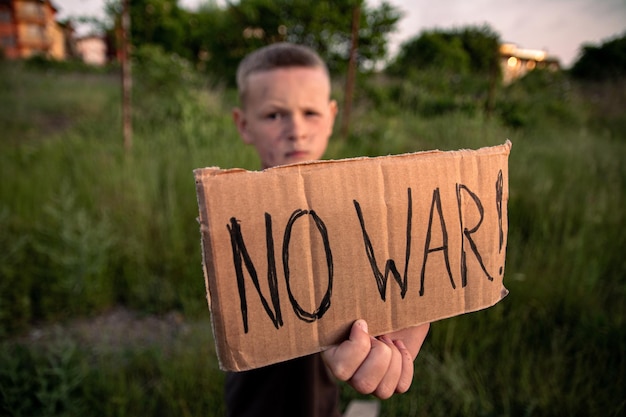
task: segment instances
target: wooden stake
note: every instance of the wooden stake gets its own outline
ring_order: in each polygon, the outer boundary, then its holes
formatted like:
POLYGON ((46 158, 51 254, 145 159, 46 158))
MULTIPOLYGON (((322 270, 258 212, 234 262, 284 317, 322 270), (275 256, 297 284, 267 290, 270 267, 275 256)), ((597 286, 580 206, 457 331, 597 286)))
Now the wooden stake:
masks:
POLYGON ((352 17, 351 44, 345 92, 341 134, 344 140, 347 139, 350 129, 350 121, 353 98, 357 61, 357 56, 358 44, 361 7, 361 3, 359 0, 354 7, 352 17))
POLYGON ((132 79, 131 64, 129 56, 130 46, 130 27, 129 0, 123 0, 123 5, 121 23, 121 31, 122 35, 121 50, 122 88, 122 106, 124 147, 128 152, 132 147, 132 137, 133 133, 132 122, 132 102, 131 98, 132 90, 132 79))

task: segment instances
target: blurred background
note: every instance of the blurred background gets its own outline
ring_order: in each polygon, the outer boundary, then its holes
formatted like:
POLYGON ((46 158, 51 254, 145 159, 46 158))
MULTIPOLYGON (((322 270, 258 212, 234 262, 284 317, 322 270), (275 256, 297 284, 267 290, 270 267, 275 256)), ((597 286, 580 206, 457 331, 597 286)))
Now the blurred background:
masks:
MULTIPOLYGON (((0 414, 11 416, 223 416, 222 375, 215 356, 202 272, 193 169, 207 166, 260 168, 253 150, 242 145, 229 114, 237 102, 233 75, 240 59, 255 48, 278 41, 298 42, 315 48, 328 63, 333 76, 333 96, 341 106, 327 158, 386 155, 432 149, 480 148, 511 141, 508 253, 504 281, 511 294, 493 308, 435 323, 415 364, 415 380, 409 392, 381 403, 381 416, 618 416, 626 414, 626 192, 626 5, 619 1, 500 2, 426 2, 241 0, 236 2, 158 0, 96 1, 0 0, 0 414)), ((341 404, 362 397, 346 386, 341 404)))

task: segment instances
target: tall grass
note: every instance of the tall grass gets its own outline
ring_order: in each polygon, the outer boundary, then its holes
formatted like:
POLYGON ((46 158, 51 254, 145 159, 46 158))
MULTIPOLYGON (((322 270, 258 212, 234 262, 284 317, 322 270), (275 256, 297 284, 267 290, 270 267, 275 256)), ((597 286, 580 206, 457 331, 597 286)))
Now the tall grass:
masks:
MULTIPOLYGON (((0 406, 2 415, 222 415, 222 374, 217 369, 207 317, 200 254, 193 169, 205 166, 259 168, 254 153, 240 142, 229 116, 234 94, 199 77, 181 61, 147 49, 138 55, 134 101, 135 146, 129 153, 123 151, 118 104, 120 92, 115 74, 33 69, 2 62, 1 114, 0 171, 0 406), (42 344, 15 337, 39 323, 63 323, 75 318, 98 314, 118 305, 158 316, 173 310, 180 312, 192 330, 149 344, 102 352, 63 331, 42 344)), ((383 416, 421 416, 622 415, 626 410, 623 392, 626 381, 626 234, 625 230, 626 144, 620 113, 599 115, 587 92, 563 76, 538 74, 499 92, 495 114, 484 114, 484 97, 468 94, 456 99, 433 84, 426 94, 407 80, 363 83, 350 136, 332 140, 327 158, 409 152, 428 149, 477 148, 513 140, 510 167, 509 231, 505 283, 511 295, 491 309, 435 323, 415 364, 416 378, 410 391, 382 403, 383 416)), ((346 387, 342 403, 359 396, 346 387)), ((615 106, 624 106, 623 98, 611 96, 615 106)), ((421 84, 434 75, 420 74, 421 84)))
POLYGON ((27 103, 8 108, 7 118, 13 125, 30 124, 34 137, 23 137, 17 132, 4 136, 1 155, 0 218, 5 259, 2 263, 2 291, 0 313, 3 331, 15 330, 35 320, 46 320, 93 312, 121 302, 137 308, 153 311, 176 309, 193 314, 206 310, 199 270, 200 263, 197 209, 192 169, 210 165, 255 167, 252 152, 240 145, 217 90, 180 91, 174 96, 158 95, 172 91, 153 91, 150 83, 138 83, 135 101, 135 146, 129 154, 121 149, 119 91, 110 75, 94 75, 82 78, 78 75, 41 72, 24 74, 21 68, 7 67, 5 71, 20 91, 10 91, 6 100, 27 103), (47 114, 49 108, 57 108, 48 118, 70 120, 68 128, 50 131, 47 123, 42 124, 30 115, 47 114), (51 104, 55 97, 61 97, 56 107, 51 104), (99 112, 92 114, 95 105, 99 112))

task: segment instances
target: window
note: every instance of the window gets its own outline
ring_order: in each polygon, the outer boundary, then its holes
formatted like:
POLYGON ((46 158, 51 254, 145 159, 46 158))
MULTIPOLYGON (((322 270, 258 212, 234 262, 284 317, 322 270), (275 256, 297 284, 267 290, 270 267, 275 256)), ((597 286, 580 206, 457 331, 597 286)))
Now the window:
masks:
POLYGON ((36 42, 44 40, 44 36, 43 29, 41 26, 34 24, 30 24, 26 26, 25 31, 25 39, 31 42, 36 42))
POLYGON ((6 35, 0 38, 0 47, 5 48, 12 48, 16 46, 15 37, 12 35, 6 35))
POLYGON ((5 9, 1 10, 0 11, 0 23, 9 23, 12 21, 12 17, 10 11, 5 9))
POLYGON ((21 10, 20 8, 21 13, 20 14, 25 17, 36 18, 44 18, 44 13, 42 5, 35 2, 25 2, 21 4, 21 10))

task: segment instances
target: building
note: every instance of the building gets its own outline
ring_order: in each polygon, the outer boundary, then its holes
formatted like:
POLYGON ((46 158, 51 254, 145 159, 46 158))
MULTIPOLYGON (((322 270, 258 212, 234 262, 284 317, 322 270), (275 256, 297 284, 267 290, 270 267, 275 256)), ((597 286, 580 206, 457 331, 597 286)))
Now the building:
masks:
POLYGON ((508 84, 525 75, 529 72, 535 69, 547 69, 553 71, 558 71, 561 67, 558 59, 548 55, 547 51, 541 50, 518 48, 517 45, 510 43, 505 43, 500 46, 500 55, 503 78, 503 83, 508 84))
POLYGON ((48 58, 60 60, 67 58, 65 29, 56 21, 57 9, 50 0, 0 0, 0 48, 4 56, 11 59, 27 58, 33 56, 40 55, 48 58))
POLYGON ((87 64, 99 66, 105 65, 107 62, 107 46, 105 41, 101 36, 90 35, 76 39, 76 52, 78 57, 87 64))

